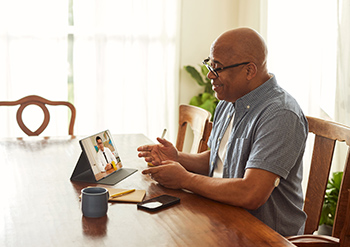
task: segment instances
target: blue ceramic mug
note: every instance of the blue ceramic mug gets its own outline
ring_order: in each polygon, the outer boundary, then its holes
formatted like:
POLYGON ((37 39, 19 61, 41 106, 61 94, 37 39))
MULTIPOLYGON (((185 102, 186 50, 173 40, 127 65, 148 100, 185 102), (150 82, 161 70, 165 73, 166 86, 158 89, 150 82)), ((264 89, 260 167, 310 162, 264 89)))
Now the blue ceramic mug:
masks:
POLYGON ((88 187, 90 188, 85 188, 81 190, 82 196, 82 212, 85 217, 98 218, 106 215, 108 208, 109 191, 105 188, 99 187, 88 187))

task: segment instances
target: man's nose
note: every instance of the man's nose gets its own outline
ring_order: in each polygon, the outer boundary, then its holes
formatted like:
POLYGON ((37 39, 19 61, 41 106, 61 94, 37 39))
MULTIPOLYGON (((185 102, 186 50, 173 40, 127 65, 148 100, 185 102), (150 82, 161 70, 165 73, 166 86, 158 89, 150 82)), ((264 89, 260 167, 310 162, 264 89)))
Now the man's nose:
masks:
POLYGON ((207 78, 211 80, 213 80, 217 78, 215 74, 211 71, 209 71, 207 75, 207 78))

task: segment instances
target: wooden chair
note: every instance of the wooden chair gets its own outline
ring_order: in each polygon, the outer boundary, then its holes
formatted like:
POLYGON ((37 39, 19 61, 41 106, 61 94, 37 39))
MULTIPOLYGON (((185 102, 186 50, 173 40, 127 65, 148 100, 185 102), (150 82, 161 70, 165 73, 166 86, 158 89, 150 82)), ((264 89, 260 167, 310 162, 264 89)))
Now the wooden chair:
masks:
POLYGON ((210 136, 213 124, 213 122, 209 120, 206 125, 203 137, 203 139, 200 152, 202 152, 208 150, 209 148, 207 144, 208 140, 210 136))
POLYGON ((211 117, 211 113, 201 108, 195 106, 182 104, 179 107, 179 125, 176 144, 176 148, 180 151, 184 150, 183 149, 186 132, 187 123, 189 124, 193 132, 194 136, 192 145, 190 153, 197 153, 202 152, 208 149, 207 142, 210 135, 212 123, 210 121, 211 117))
POLYGON ((344 220, 340 235, 340 237, 334 237, 334 230, 332 236, 316 235, 311 234, 296 236, 288 237, 288 240, 292 242, 295 245, 299 247, 350 247, 350 199, 349 201, 350 195, 350 189, 347 193, 341 194, 343 197, 338 199, 338 203, 336 217, 334 226, 340 227, 339 225, 340 219, 344 220), (345 202, 345 196, 343 196, 347 194, 347 202, 345 202))
POLYGON ((37 136, 41 134, 45 129, 47 127, 50 120, 50 114, 46 106, 46 105, 64 105, 68 107, 71 111, 71 116, 69 125, 68 134, 73 136, 73 132, 76 115, 76 110, 73 104, 65 101, 51 101, 39 96, 34 95, 30 95, 22 98, 16 101, 0 101, 0 106, 10 106, 21 105, 18 109, 16 118, 20 128, 29 136, 37 136), (34 132, 28 129, 24 123, 22 119, 22 115, 23 111, 28 105, 37 105, 43 110, 44 114, 44 118, 43 122, 39 128, 34 132))
MULTIPOLYGON (((343 228, 341 232, 340 239, 340 247, 346 247, 350 246, 350 190, 348 190, 348 199, 347 204, 346 215, 343 228)), ((344 203, 344 202, 345 201, 341 202, 344 203)))
MULTIPOLYGON (((344 168, 344 172, 339 194, 335 219, 333 229, 332 237, 312 235, 318 228, 327 183, 329 176, 335 145, 337 141, 344 142, 350 147, 350 127, 334 122, 311 117, 307 117, 309 124, 309 131, 315 134, 314 146, 306 195, 304 206, 304 211, 308 217, 306 222, 304 235, 288 237, 291 242, 298 246, 339 246, 339 239, 343 228, 345 224, 345 218, 349 195, 348 191, 350 188, 350 157, 349 148, 344 168)), ((350 221, 346 223, 349 225, 350 221)))

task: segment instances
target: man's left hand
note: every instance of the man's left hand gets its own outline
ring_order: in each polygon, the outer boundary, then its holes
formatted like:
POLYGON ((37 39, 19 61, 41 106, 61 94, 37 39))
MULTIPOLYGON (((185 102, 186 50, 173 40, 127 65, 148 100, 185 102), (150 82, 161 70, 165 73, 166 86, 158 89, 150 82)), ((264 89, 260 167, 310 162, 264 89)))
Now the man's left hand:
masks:
POLYGON ((190 179, 190 174, 182 165, 177 162, 172 161, 168 160, 169 161, 162 161, 161 165, 143 170, 142 173, 150 175, 152 178, 160 184, 168 188, 175 189, 180 189, 184 188, 184 183, 188 180, 186 179, 190 179))

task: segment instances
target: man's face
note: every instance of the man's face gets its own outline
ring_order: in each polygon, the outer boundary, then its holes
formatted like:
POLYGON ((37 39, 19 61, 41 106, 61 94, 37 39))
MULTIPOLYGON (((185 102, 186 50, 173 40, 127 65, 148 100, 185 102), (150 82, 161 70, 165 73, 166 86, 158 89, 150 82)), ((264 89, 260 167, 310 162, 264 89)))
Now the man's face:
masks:
POLYGON ((104 151, 104 146, 102 140, 97 140, 97 144, 99 149, 102 151, 104 151))
MULTIPOLYGON (((241 97, 249 92, 247 85, 246 74, 246 65, 241 65, 239 66, 225 69, 221 71, 218 71, 218 78, 210 71, 207 76, 211 81, 212 87, 216 94, 216 97, 220 100, 224 100, 230 102, 234 102, 241 97)), ((232 55, 232 51, 229 51, 220 46, 220 44, 214 43, 211 48, 210 57, 210 61, 209 63, 214 69, 250 61, 244 61, 232 55)))

